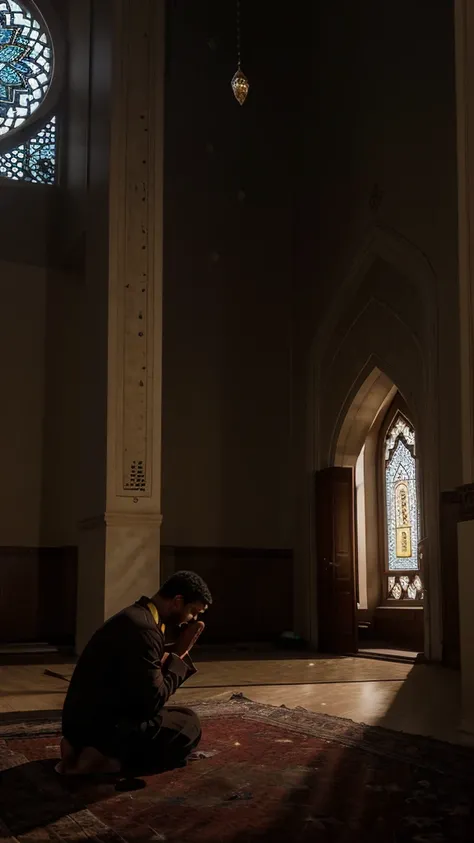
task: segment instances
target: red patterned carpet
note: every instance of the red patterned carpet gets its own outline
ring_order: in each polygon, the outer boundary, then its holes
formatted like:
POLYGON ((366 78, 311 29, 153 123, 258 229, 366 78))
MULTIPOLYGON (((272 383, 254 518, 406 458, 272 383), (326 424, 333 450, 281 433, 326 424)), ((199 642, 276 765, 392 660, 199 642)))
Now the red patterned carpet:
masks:
POLYGON ((242 699, 194 706, 203 719, 203 740, 196 758, 185 768, 134 782, 66 782, 55 775, 53 761, 58 755, 58 726, 56 722, 0 724, 0 838, 33 843, 82 841, 176 843, 278 843, 319 841, 379 843, 466 843, 474 841, 472 814, 474 774, 474 753, 449 745, 358 725, 351 722, 298 710, 263 706, 242 699))

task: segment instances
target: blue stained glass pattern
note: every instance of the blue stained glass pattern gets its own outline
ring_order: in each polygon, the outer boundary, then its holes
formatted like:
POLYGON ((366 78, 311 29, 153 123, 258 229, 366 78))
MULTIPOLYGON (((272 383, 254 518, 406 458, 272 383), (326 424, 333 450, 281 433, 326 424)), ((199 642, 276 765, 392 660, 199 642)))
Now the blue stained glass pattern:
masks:
POLYGON ((26 8, 13 0, 0 0, 0 137, 24 123, 38 108, 48 93, 53 73, 53 48, 49 34, 40 21, 36 20, 26 8))
POLYGON ((12 150, 0 156, 0 177, 50 185, 55 183, 56 179, 56 119, 54 116, 48 124, 27 141, 19 145, 12 150))
POLYGON ((413 452, 415 441, 415 435, 404 419, 399 416, 387 434, 386 443, 385 481, 386 501, 386 517, 389 571, 397 571, 418 570, 418 545, 419 523, 416 474, 416 462, 413 452))

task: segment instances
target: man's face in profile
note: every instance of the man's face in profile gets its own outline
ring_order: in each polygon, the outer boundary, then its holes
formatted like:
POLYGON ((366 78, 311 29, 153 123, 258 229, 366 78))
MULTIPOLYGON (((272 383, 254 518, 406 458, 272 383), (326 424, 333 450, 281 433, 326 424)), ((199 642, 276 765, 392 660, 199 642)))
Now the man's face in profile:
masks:
POLYGON ((191 603, 185 604, 182 596, 178 596, 173 599, 168 623, 177 626, 200 619, 203 614, 207 609, 207 605, 198 601, 191 603))

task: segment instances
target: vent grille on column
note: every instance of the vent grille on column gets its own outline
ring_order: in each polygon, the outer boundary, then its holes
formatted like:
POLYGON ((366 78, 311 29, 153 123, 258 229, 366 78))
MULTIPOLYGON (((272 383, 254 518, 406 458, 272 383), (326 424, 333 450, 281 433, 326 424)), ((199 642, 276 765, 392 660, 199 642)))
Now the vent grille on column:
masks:
POLYGON ((145 465, 143 460, 134 460, 131 464, 128 474, 125 475, 124 489, 132 491, 144 491, 146 487, 145 465))

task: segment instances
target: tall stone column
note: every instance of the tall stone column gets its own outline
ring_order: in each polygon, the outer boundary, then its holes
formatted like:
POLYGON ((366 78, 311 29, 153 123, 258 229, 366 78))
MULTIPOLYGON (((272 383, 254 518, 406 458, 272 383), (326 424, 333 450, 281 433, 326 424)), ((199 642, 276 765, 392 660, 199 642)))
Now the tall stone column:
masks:
POLYGON ((474 483, 474 7, 471 0, 455 0, 456 76, 458 145, 459 244, 460 323, 462 410, 463 500, 461 516, 464 520, 458 524, 458 544, 460 621, 463 727, 466 731, 474 732, 474 519, 469 515, 471 492, 470 485, 474 483))
POLYGON ((161 405, 163 166, 164 0, 94 0, 91 20, 90 93, 87 180, 87 207, 85 275, 82 299, 81 392, 81 512, 79 550, 77 647, 80 651, 94 630, 108 617, 143 594, 154 592, 158 585, 161 512, 161 405))

